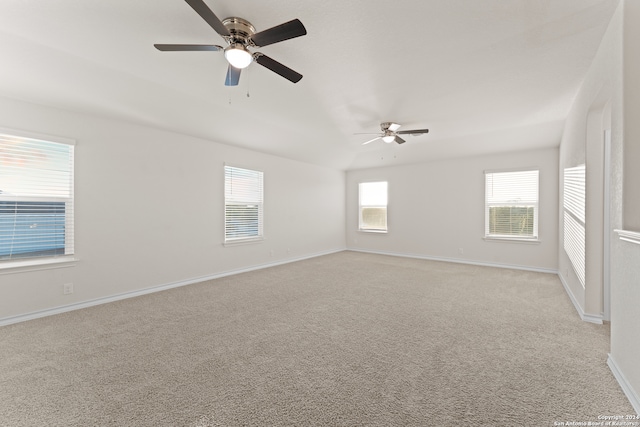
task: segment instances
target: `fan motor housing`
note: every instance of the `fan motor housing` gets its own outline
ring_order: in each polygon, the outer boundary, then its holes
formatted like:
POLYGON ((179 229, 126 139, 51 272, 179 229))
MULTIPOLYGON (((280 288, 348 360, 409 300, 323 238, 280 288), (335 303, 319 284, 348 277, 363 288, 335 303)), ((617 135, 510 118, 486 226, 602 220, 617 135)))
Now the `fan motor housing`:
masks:
POLYGON ((242 18, 236 17, 227 17, 222 22, 223 24, 228 30, 231 35, 230 38, 229 43, 241 43, 245 45, 249 44, 249 40, 255 33, 255 29, 252 24, 248 21, 242 18))

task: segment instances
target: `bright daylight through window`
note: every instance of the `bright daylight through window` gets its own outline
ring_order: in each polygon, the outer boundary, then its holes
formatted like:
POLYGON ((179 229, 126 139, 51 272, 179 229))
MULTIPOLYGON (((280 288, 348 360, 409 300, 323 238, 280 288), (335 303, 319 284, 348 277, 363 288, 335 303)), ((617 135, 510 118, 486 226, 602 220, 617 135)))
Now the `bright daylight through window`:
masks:
POLYGON ((524 171, 494 172, 485 172, 485 238, 517 240, 538 240, 538 200, 539 170, 526 170, 524 171))
POLYGON ((359 184, 359 231, 383 232, 387 232, 387 182, 367 182, 359 184))
POLYGON ((235 167, 225 166, 225 243, 258 240, 263 237, 263 172, 235 167))
POLYGON ((74 147, 71 142, 60 143, 0 133, 0 269, 1 262, 18 259, 54 257, 73 254, 74 250, 73 187, 74 147))

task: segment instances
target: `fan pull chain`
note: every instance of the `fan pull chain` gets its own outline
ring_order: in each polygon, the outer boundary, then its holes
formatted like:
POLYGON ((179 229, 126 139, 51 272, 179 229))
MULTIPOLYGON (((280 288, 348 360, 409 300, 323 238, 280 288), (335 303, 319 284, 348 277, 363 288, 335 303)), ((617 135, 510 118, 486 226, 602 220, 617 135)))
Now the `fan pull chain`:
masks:
POLYGON ((250 69, 247 69, 246 75, 247 81, 247 90, 246 97, 249 98, 250 98, 250 94, 251 78, 251 73, 250 69))

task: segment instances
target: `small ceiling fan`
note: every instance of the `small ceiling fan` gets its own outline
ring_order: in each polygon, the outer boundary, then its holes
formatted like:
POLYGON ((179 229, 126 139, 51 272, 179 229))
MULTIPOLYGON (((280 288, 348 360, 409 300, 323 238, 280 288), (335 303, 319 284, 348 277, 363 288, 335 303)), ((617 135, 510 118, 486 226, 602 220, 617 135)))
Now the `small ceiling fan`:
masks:
POLYGON ((405 143, 406 141, 398 135, 404 134, 408 134, 414 136, 422 135, 430 131, 427 129, 418 129, 399 131, 397 130, 402 126, 396 123, 390 122, 384 122, 380 124, 381 132, 377 137, 363 143, 362 145, 368 144, 381 138, 385 143, 391 143, 395 141, 396 143, 401 144, 405 143))
POLYGON ((250 52, 248 48, 262 47, 308 34, 300 20, 295 19, 263 31, 257 33, 249 21, 236 17, 230 17, 221 21, 202 0, 185 0, 228 44, 227 48, 217 45, 183 44, 153 44, 159 51, 218 51, 223 50, 229 64, 225 81, 225 86, 236 86, 239 82, 241 70, 249 66, 254 61, 294 83, 298 82, 303 76, 260 52, 250 52))

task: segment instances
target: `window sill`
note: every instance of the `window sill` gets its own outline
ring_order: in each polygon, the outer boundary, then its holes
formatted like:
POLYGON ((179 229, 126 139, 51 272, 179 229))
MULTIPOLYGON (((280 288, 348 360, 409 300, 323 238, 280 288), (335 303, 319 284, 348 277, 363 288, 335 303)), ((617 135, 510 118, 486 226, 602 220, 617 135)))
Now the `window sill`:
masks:
POLYGON ((388 234, 388 230, 376 230, 360 229, 357 231, 365 233, 384 234, 388 234))
POLYGON ((30 259, 10 261, 0 262, 0 275, 25 272, 63 268, 74 267, 78 259, 73 256, 66 256, 64 257, 36 259, 30 259))
POLYGON ((519 238, 509 237, 486 237, 486 236, 482 239, 489 242, 504 242, 511 243, 534 244, 540 244, 542 240, 536 239, 519 238))
POLYGON ((244 245, 249 244, 254 244, 263 242, 265 240, 262 236, 257 238, 253 238, 241 239, 226 241, 223 244, 223 246, 227 247, 244 245))

